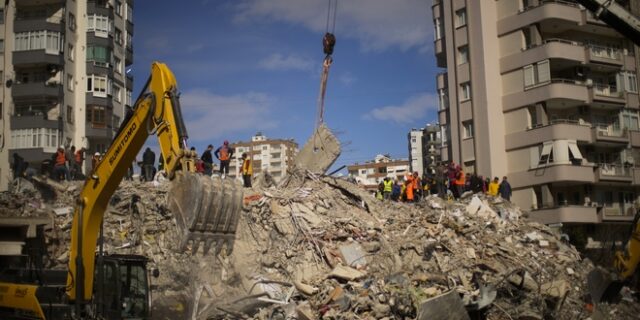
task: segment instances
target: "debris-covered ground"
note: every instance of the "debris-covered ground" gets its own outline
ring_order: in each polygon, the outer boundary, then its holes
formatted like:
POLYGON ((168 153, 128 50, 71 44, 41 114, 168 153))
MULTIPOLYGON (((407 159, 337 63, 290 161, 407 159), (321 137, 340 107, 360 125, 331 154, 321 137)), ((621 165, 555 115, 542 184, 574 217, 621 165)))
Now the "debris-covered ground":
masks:
MULTIPOLYGON (((503 319, 635 319, 640 312, 638 304, 628 292, 620 303, 592 308, 586 302, 586 275, 594 266, 570 245, 562 241, 544 225, 528 221, 521 211, 509 203, 479 195, 469 195, 460 201, 448 202, 432 196, 417 204, 378 201, 355 185, 340 179, 309 176, 293 178, 280 187, 246 189, 245 206, 233 252, 217 256, 176 252, 177 247, 175 222, 165 203, 168 183, 145 183, 124 181, 112 199, 104 223, 105 251, 111 253, 134 253, 147 255, 152 261, 151 267, 160 269, 160 278, 152 279, 154 319, 250 319, 437 319, 441 316, 453 319, 465 319, 468 309, 472 318, 503 319)), ((81 184, 57 186, 56 196, 46 195, 47 201, 29 182, 23 181, 12 193, 0 194, 0 215, 51 216, 54 222, 47 230, 50 268, 65 268, 68 258, 68 247, 74 200, 81 184)))

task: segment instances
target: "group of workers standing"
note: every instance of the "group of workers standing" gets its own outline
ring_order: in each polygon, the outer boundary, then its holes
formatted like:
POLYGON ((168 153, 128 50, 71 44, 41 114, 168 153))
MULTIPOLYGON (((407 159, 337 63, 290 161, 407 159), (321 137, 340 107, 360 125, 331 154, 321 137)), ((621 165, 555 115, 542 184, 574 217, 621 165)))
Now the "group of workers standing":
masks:
MULTIPOLYGON (((214 151, 214 146, 210 144, 196 161, 195 166, 197 173, 210 176, 214 173, 214 156, 219 162, 219 173, 222 177, 226 177, 229 173, 230 162, 236 150, 230 146, 228 141, 225 140, 222 145, 214 151)), ((159 159, 159 167, 156 171, 155 162, 155 153, 149 148, 147 148, 143 154, 143 158, 140 164, 142 169, 141 177, 146 181, 152 181, 157 171, 163 169, 164 163, 162 156, 159 159)), ((250 156, 244 152, 241 159, 242 163, 241 171, 244 187, 250 188, 252 185, 251 181, 253 173, 253 170, 250 156)), ((197 156, 195 147, 191 147, 190 151, 197 156)))
POLYGON ((451 161, 448 165, 442 164, 436 168, 435 174, 419 176, 418 172, 414 172, 405 176, 404 180, 398 179, 393 180, 388 177, 379 183, 376 197, 381 200, 387 200, 413 202, 418 201, 423 197, 433 194, 436 194, 442 198, 459 199, 464 192, 470 191, 474 193, 481 192, 494 197, 499 196, 506 200, 510 200, 512 193, 512 189, 505 175, 501 181, 497 176, 492 180, 476 174, 464 173, 460 166, 451 161))

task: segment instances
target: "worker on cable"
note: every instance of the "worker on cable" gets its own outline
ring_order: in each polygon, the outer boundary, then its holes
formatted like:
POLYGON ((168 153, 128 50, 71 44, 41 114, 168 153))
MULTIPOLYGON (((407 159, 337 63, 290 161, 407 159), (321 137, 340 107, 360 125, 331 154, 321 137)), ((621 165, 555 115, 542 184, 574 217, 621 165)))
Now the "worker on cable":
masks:
POLYGON ((225 140, 222 146, 215 150, 214 154, 219 161, 220 159, 220 174, 224 176, 229 174, 229 164, 235 150, 229 146, 229 141, 225 140))
POLYGON ((253 187, 252 186, 251 182, 252 174, 253 173, 251 160, 247 153, 243 153, 242 156, 242 174, 244 185, 244 187, 249 188, 253 187))

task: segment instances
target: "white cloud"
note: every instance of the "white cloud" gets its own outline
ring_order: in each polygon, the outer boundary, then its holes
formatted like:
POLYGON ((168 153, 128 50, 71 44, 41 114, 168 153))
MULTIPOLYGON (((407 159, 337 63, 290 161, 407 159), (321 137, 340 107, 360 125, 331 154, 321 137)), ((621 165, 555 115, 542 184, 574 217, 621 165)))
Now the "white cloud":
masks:
POLYGON ((220 138, 232 133, 250 129, 255 131, 276 128, 278 123, 270 117, 273 99, 265 94, 252 92, 240 95, 224 96, 216 94, 206 89, 194 89, 182 93, 180 99, 181 104, 189 134, 191 140, 200 141, 209 141, 216 138, 220 138))
POLYGON ((313 70, 314 65, 311 59, 302 57, 294 54, 291 54, 287 56, 277 53, 275 53, 260 61, 259 64, 260 67, 267 70, 290 70, 309 71, 313 70))
POLYGON ((373 120, 392 121, 398 123, 410 123, 419 120, 424 119, 428 111, 437 109, 437 96, 433 94, 424 93, 412 97, 408 99, 401 105, 392 105, 376 108, 364 115, 365 119, 373 120))
MULTIPOLYGON (((348 1, 338 1, 337 9, 336 30, 337 42, 335 50, 339 50, 341 39, 346 38, 357 39, 365 51, 380 51, 393 47, 403 50, 414 48, 420 49, 426 45, 432 46, 432 31, 431 0, 352 0, 348 1)), ((258 19, 282 21, 293 24, 300 24, 315 32, 324 33, 326 29, 327 7, 327 2, 323 0, 242 0, 237 7, 237 13, 233 20, 244 23, 252 22, 258 19)))
POLYGON ((355 82, 357 81, 356 77, 352 74, 349 72, 345 72, 338 75, 338 80, 345 86, 350 86, 355 82))

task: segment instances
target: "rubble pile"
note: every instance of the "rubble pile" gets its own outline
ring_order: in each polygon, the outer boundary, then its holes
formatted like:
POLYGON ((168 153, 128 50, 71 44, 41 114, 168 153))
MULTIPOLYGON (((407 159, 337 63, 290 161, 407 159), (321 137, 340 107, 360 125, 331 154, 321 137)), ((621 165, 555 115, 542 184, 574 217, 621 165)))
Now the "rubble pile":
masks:
MULTIPOLYGON (((587 294, 585 279, 593 265, 547 227, 527 220, 519 209, 506 201, 468 193, 461 201, 448 201, 432 196, 416 204, 379 201, 357 186, 341 179, 309 175, 290 180, 277 187, 245 190, 245 210, 241 218, 233 252, 215 256, 178 252, 177 229, 165 201, 169 183, 123 182, 111 201, 104 220, 104 251, 111 253, 134 253, 149 256, 152 268, 160 269, 160 278, 152 279, 154 318, 163 319, 193 318, 202 319, 250 318, 261 319, 423 319, 451 318, 468 319, 467 310, 473 316, 490 319, 585 319, 593 315, 584 298, 587 294)), ((49 267, 66 268, 72 212, 66 209, 72 205, 79 188, 75 185, 70 192, 60 192, 53 202, 44 202, 36 196, 23 193, 0 196, 0 214, 47 214, 54 217, 54 224, 48 229, 50 260, 49 267)), ((604 316, 620 319, 633 318, 640 310, 637 304, 623 300, 620 304, 607 306, 604 316)))

